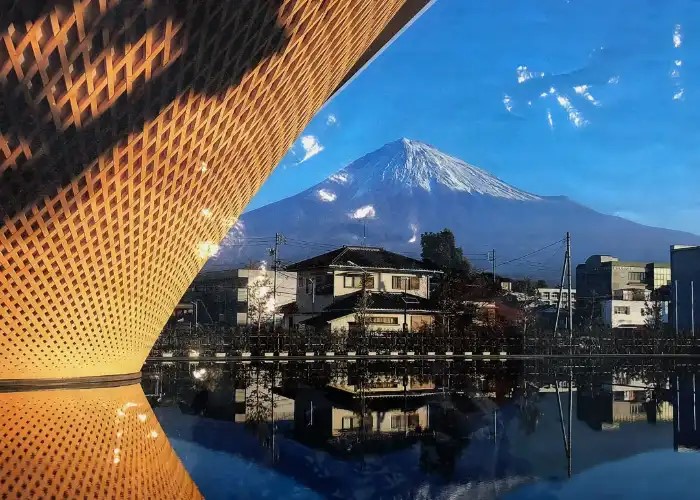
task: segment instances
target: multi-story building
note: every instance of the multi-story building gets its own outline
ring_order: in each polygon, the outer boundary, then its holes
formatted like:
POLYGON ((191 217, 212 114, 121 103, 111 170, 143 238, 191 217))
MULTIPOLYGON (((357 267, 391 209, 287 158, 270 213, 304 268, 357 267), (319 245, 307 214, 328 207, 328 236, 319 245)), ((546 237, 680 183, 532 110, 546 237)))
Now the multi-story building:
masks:
MULTIPOLYGON (((197 276, 181 301, 181 304, 194 304, 197 323, 221 323, 231 325, 245 325, 249 323, 249 310, 250 294, 252 289, 257 290, 262 287, 266 288, 265 292, 270 301, 270 310, 292 303, 296 297, 296 274, 292 272, 282 271, 277 272, 276 283, 276 294, 274 293, 275 271, 263 269, 233 269, 203 272, 197 276)), ((277 317, 278 323, 282 318, 281 312, 277 317)))
POLYGON ((576 269, 577 307, 581 314, 591 318, 598 315, 606 326, 614 328, 626 328, 643 326, 647 322, 644 313, 647 302, 651 299, 659 302, 661 321, 668 322, 668 305, 666 292, 671 282, 671 272, 670 265, 666 263, 652 263, 621 261, 616 257, 604 255, 595 255, 588 258, 584 264, 578 265, 576 269))
MULTIPOLYGON (((537 301, 539 305, 557 305, 560 297, 560 288, 538 288, 536 291, 537 297, 537 301)), ((561 300, 562 307, 566 307, 568 302, 568 289, 565 288, 562 293, 561 300)), ((572 289, 572 304, 574 304, 576 300, 576 289, 572 289)))
POLYGON ((669 263, 650 263, 619 261, 616 257, 604 255, 595 255, 588 258, 584 264, 579 264, 576 268, 576 282, 579 299, 611 299, 615 290, 656 290, 671 283, 671 271, 669 263))
MULTIPOLYGON (((602 300, 601 317, 604 325, 613 328, 636 328, 645 325, 648 319, 646 313, 648 308, 650 307, 651 291, 647 290, 614 290, 612 299, 602 300)), ((662 323, 668 323, 668 301, 655 301, 653 305, 659 308, 658 314, 662 323)))
POLYGON ((696 324, 700 318, 700 307, 696 298, 696 288, 700 288, 700 246, 692 246, 674 245, 670 250, 671 268, 673 279, 671 286, 671 305, 670 309, 671 325, 680 332, 691 332, 695 334, 700 332, 700 328, 696 324))
POLYGON ((367 324, 371 329, 394 330, 408 329, 415 330, 432 325, 437 312, 436 308, 429 299, 430 291, 430 277, 440 272, 429 268, 420 261, 376 247, 364 247, 347 246, 288 266, 287 271, 297 273, 296 311, 286 316, 287 324, 311 326, 315 328, 352 329, 356 327, 355 312, 359 298, 364 289, 368 293, 367 324))

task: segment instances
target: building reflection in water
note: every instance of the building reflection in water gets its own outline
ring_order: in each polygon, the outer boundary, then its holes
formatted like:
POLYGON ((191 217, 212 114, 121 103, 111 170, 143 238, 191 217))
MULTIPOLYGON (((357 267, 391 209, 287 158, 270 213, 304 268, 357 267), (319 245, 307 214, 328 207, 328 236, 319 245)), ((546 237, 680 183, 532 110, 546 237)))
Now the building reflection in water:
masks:
POLYGON ((577 418, 585 423, 593 430, 609 431, 619 429, 621 425, 640 422, 645 422, 652 424, 659 422, 672 422, 674 417, 673 400, 667 398, 671 395, 669 391, 670 387, 667 378, 660 382, 648 382, 639 378, 629 377, 624 374, 609 374, 605 377, 596 378, 596 382, 582 386, 577 394, 577 418))
MULTIPOLYGON (((700 442, 697 423, 698 411, 693 382, 696 365, 671 363, 640 365, 631 361, 572 366, 569 361, 467 362, 407 362, 334 360, 330 362, 294 362, 256 361, 245 363, 201 362, 146 365, 142 382, 149 399, 173 443, 205 494, 221 491, 254 491, 250 478, 231 473, 252 467, 274 475, 280 491, 292 487, 325 495, 370 486, 375 496, 398 497, 433 493, 439 496, 445 483, 453 485, 457 491, 482 491, 493 497, 544 477, 562 480, 643 453, 695 449, 700 442), (570 428, 573 432, 571 449, 561 445, 570 428)), ((268 479, 260 479, 257 487, 268 487, 268 479)))
POLYGON ((59 498, 201 498, 198 490, 172 448, 140 386, 135 384, 118 387, 44 390, 0 393, 0 492, 2 497, 59 498))
POLYGON ((674 449, 678 451, 695 451, 700 450, 700 426, 698 422, 700 418, 700 396, 697 392, 698 373, 679 373, 671 378, 672 386, 672 392, 675 402, 675 412, 673 421, 674 429, 674 449))

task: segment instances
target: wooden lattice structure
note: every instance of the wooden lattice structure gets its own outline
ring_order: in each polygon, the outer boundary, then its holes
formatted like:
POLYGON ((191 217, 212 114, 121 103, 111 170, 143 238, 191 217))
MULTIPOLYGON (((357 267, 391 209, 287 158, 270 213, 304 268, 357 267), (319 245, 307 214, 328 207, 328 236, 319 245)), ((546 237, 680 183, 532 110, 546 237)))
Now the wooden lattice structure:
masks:
POLYGON ((153 499, 200 498, 199 492, 168 441, 140 386, 136 384, 123 387, 0 393, 0 498, 148 498, 153 499))
POLYGON ((104 375, 137 372, 175 304, 266 177, 316 111, 343 82, 427 2, 401 0, 18 0, 0 2, 0 91, 0 337, 0 379, 37 379, 104 375))

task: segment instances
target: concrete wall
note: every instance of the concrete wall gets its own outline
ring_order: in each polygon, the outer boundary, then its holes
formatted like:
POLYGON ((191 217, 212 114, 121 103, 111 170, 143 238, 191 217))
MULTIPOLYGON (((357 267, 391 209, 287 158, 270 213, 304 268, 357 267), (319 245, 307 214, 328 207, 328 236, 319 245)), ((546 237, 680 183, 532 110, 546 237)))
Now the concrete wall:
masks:
MULTIPOLYGON (((396 318, 396 324, 372 323, 368 324, 368 329, 375 331, 381 330, 384 331, 403 331, 404 313, 379 313, 369 312, 368 316, 374 317, 391 318, 396 318)), ((414 314, 408 313, 406 316, 409 330, 413 329, 413 325, 420 324, 426 324, 431 325, 435 319, 431 315, 425 314, 414 314)), ((355 323, 355 314, 351 313, 347 315, 330 321, 330 329, 349 329, 349 323, 355 323)))
MULTIPOLYGON (((277 284, 277 288, 276 303, 278 307, 294 302, 297 298, 297 274, 292 272, 278 271, 276 280, 277 284)), ((253 280, 269 278, 271 289, 274 282, 274 271, 270 270, 256 270, 241 269, 237 271, 239 278, 246 278, 249 287, 253 280)), ((239 325, 245 325, 247 316, 247 307, 248 291, 246 287, 242 287, 237 290, 238 301, 242 304, 242 309, 236 312, 236 320, 239 325)), ((278 313, 276 317, 278 324, 282 321, 283 315, 278 313)))
POLYGON ((700 291, 700 247, 686 247, 682 248, 671 249, 671 274, 672 278, 671 289, 670 325, 675 328, 676 323, 675 316, 676 308, 678 313, 678 332, 691 332, 693 320, 693 308, 695 320, 695 335, 700 334, 700 291), (693 283, 694 295, 691 291, 691 283, 693 283), (677 299, 676 295, 676 286, 677 288, 677 299))
POLYGON ((631 273, 643 273, 646 277, 646 264, 617 262, 612 264, 611 269, 611 276, 612 290, 625 289, 646 289, 647 287, 646 279, 641 280, 637 280, 630 277, 631 273))
MULTIPOLYGON (((613 328, 643 326, 646 324, 646 318, 643 314, 645 303, 644 301, 616 300, 607 300, 602 302, 602 318, 605 325, 613 328), (616 307, 623 307, 629 310, 628 314, 614 312, 616 307)), ((662 318, 666 319, 668 316, 668 302, 662 302, 662 318)))

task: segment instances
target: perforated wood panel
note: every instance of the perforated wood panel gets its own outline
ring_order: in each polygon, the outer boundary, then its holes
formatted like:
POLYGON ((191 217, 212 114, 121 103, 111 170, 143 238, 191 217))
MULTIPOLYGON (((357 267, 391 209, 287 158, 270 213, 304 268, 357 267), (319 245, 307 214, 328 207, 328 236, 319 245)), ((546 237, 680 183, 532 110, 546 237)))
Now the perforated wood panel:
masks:
POLYGON ((404 0, 53 0, 17 0, 12 8, 0 13, 0 132, 0 379, 73 377, 137 372, 176 302, 253 195, 301 130, 401 5, 404 0))
POLYGON ((96 389, 0 393, 0 497, 5 498, 199 498, 200 494, 169 443, 139 385, 96 389))

